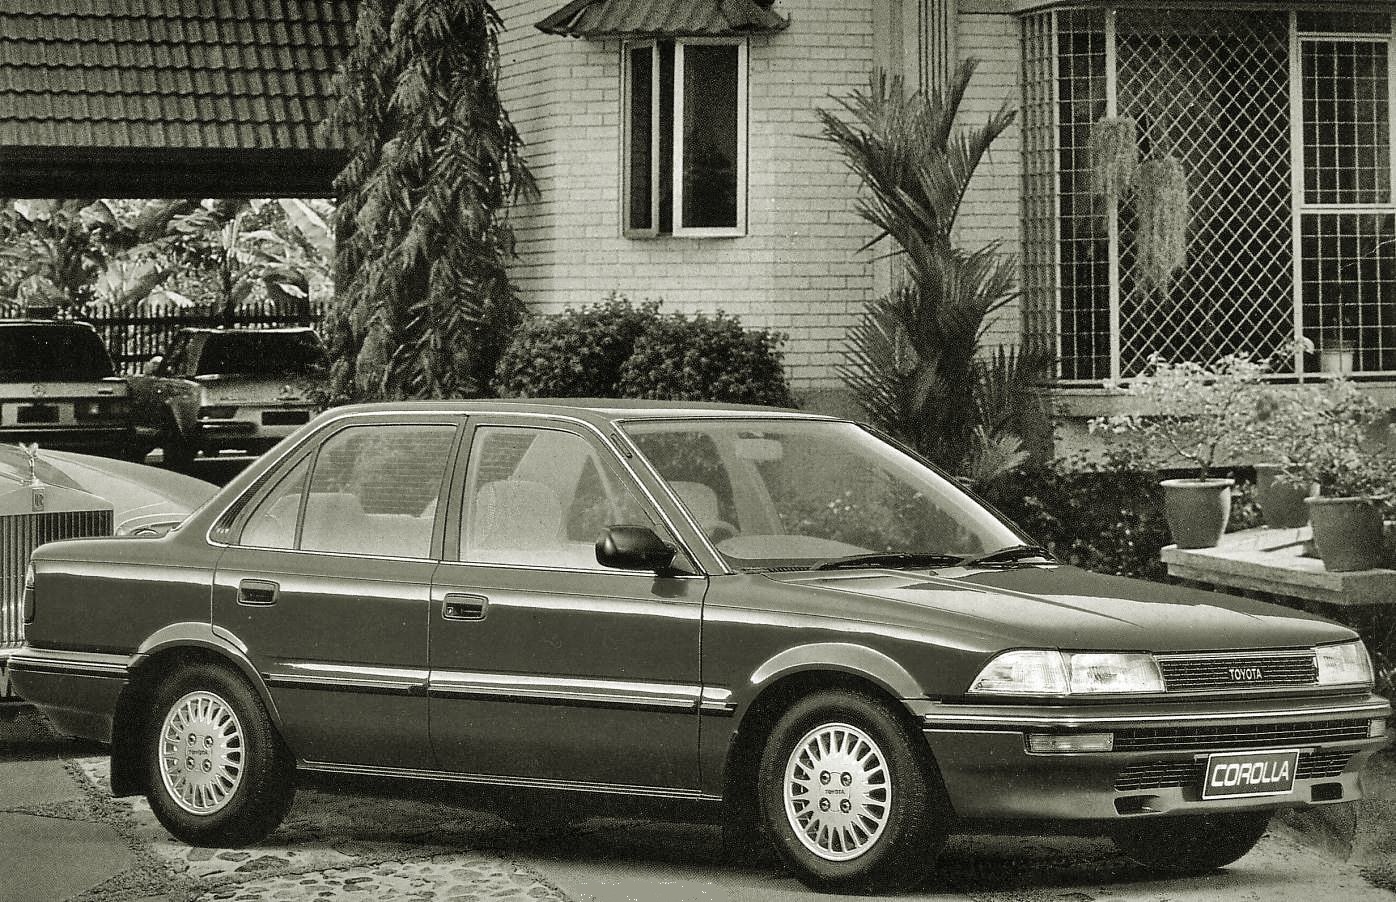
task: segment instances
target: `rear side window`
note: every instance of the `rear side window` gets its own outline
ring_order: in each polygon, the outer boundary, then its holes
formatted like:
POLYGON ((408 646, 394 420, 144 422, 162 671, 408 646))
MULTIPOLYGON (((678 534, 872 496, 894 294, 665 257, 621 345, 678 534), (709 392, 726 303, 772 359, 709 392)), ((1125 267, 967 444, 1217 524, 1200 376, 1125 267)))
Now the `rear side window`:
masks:
POLYGON ((36 324, 0 327, 0 381, 33 380, 84 380, 105 378, 114 374, 112 361, 100 338, 92 329, 77 325, 36 324))
POLYGON ((429 557, 440 492, 457 427, 399 424, 349 427, 327 439, 313 459, 295 466, 248 518, 241 544, 274 548, 297 548, 310 551, 421 558, 429 557))
POLYGON ((328 359, 318 336, 312 332, 270 332, 247 331, 208 334, 194 375, 304 375, 321 373, 328 369, 328 359))

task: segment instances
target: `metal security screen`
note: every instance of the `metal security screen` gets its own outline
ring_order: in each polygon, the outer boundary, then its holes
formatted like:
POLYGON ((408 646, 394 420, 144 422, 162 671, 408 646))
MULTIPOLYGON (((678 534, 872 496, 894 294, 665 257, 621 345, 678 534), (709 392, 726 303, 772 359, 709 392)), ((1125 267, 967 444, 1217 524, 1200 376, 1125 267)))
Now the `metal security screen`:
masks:
POLYGON ((1206 362, 1234 352, 1269 359, 1279 377, 1332 368, 1336 350, 1345 350, 1351 371, 1367 374, 1396 373, 1396 237, 1393 233, 1390 16, 1326 16, 1271 9, 1202 8, 1062 9, 1023 17, 1025 322, 1028 340, 1058 349, 1061 380, 1096 383, 1131 378, 1153 358, 1206 362), (1137 199, 1126 193, 1112 210, 1092 184, 1091 125, 1108 116, 1135 120, 1141 158, 1176 156, 1187 176, 1186 261, 1166 290, 1146 289, 1138 276, 1137 199))

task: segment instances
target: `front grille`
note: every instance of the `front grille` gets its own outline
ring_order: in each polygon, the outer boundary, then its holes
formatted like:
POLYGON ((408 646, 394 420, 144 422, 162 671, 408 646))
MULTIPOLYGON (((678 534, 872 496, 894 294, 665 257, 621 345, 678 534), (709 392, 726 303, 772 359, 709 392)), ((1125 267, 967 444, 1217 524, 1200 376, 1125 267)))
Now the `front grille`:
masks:
POLYGON ((41 544, 62 539, 108 536, 113 534, 113 515, 110 509, 73 512, 0 515, 0 647, 13 647, 23 643, 22 605, 24 574, 32 551, 41 544))
MULTIPOLYGON (((1134 764, 1123 769, 1118 775, 1114 785, 1115 790, 1123 792, 1172 787, 1199 786, 1204 775, 1205 761, 1159 761, 1134 764)), ((1330 750, 1300 754, 1295 779, 1317 779, 1337 777, 1341 774, 1355 753, 1349 750, 1330 750)))
POLYGON ((1167 692, 1186 692, 1216 690, 1238 690, 1316 684, 1317 670, 1313 651, 1307 649, 1263 654, 1221 653, 1210 655, 1157 656, 1167 692))
POLYGON ((1297 723, 1262 723, 1242 725, 1130 728, 1115 731, 1114 751, 1142 751, 1153 750, 1174 751, 1281 747, 1328 742, 1363 740, 1368 738, 1369 721, 1365 719, 1316 721, 1297 723))

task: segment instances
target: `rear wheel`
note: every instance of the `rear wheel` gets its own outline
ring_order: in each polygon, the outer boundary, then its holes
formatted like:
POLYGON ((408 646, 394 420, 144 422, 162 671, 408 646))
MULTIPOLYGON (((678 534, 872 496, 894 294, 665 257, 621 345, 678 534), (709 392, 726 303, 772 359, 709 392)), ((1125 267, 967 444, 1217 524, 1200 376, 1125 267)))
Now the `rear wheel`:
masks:
POLYGON ((238 847, 262 839, 278 825, 290 807, 294 795, 292 759, 251 687, 238 676, 218 666, 203 664, 176 671, 155 693, 145 741, 147 798, 158 819, 175 837, 196 846, 238 847))
POLYGON ((949 810, 922 739, 905 726, 890 705, 870 694, 852 689, 817 692, 795 703, 775 724, 762 755, 758 779, 763 827, 781 857, 803 883, 818 890, 848 892, 894 891, 912 886, 929 875, 947 831, 949 810))
POLYGON ((1128 857, 1153 871, 1170 874, 1200 874, 1228 865, 1247 854, 1261 839, 1270 821, 1270 812, 1243 812, 1156 818, 1130 822, 1117 830, 1113 838, 1118 848, 1128 857))

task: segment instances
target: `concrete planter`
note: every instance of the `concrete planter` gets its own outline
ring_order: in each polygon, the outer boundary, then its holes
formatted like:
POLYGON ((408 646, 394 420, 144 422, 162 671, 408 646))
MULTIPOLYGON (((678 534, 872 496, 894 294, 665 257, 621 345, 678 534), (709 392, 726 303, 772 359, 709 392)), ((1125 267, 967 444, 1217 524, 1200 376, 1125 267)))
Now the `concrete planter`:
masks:
POLYGON ((1164 490, 1165 514, 1175 545, 1182 549, 1216 547, 1225 531, 1231 510, 1231 490, 1235 482, 1230 479, 1168 479, 1160 482, 1164 490))
POLYGON ((1319 497, 1306 498, 1315 543, 1326 570, 1337 572, 1364 570, 1384 567, 1387 562, 1381 508, 1374 499, 1366 497, 1319 497))
POLYGON ((1309 514, 1304 499, 1318 494, 1318 487, 1316 483, 1301 487, 1290 482, 1278 480, 1282 468, 1274 464, 1255 464, 1257 501, 1261 509, 1265 525, 1272 528, 1299 528, 1308 524, 1309 514))

